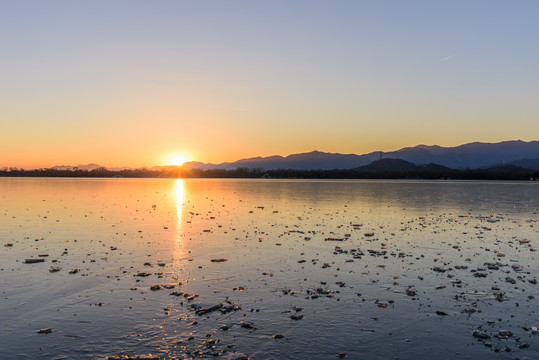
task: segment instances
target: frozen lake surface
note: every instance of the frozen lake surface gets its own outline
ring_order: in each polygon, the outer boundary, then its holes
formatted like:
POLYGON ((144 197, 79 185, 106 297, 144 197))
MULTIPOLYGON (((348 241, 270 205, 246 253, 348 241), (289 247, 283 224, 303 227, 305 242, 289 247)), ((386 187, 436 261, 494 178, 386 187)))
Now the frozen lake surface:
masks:
POLYGON ((155 179, 65 179, 1 178, 0 183, 0 281, 0 346, 2 359, 98 359, 135 358, 312 359, 539 359, 538 310, 539 182, 366 181, 155 179))

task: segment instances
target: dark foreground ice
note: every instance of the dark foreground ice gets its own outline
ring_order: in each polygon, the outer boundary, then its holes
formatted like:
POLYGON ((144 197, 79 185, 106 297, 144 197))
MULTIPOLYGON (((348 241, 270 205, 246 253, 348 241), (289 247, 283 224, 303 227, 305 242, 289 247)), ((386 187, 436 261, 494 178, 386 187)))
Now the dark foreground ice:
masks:
POLYGON ((0 359, 125 359, 134 358, 189 359, 193 358, 252 359, 539 359, 537 299, 538 255, 539 183, 528 182, 320 181, 238 180, 0 179, 0 287, 0 359))

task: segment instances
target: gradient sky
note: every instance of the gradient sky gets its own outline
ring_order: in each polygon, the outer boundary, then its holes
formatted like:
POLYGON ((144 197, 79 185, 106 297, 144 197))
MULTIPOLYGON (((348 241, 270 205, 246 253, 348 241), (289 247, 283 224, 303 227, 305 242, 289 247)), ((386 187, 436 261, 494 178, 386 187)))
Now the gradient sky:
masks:
POLYGON ((513 139, 535 140, 539 138, 539 1, 400 1, 290 1, 138 1, 134 0, 50 1, 0 1, 0 165, 29 168, 93 162, 108 166, 140 166, 163 165, 176 154, 204 162, 232 161, 251 156, 285 155, 315 150, 358 154, 377 150, 388 151, 424 143, 451 146, 474 141, 494 142, 513 139))

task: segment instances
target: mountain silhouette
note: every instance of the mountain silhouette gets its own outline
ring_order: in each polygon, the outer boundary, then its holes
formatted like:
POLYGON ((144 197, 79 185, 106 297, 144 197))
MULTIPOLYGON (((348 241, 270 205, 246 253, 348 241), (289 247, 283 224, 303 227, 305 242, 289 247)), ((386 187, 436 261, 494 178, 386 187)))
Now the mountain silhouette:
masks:
POLYGON ((485 168, 510 163, 525 168, 537 169, 539 154, 539 141, 526 142, 518 140, 495 143, 487 143, 475 142, 453 147, 449 147, 421 145, 403 148, 399 150, 390 152, 373 152, 361 155, 332 153, 317 151, 290 155, 285 157, 281 156, 256 157, 218 164, 207 164, 199 162, 192 162, 184 164, 184 168, 219 169, 234 169, 242 167, 251 169, 260 168, 265 170, 280 169, 308 170, 313 169, 325 170, 358 168, 370 164, 374 161, 380 160, 380 153, 383 159, 400 159, 416 165, 431 164, 454 169, 470 169, 485 168))
MULTIPOLYGON (((499 166, 510 165, 524 169, 539 170, 539 141, 529 141, 513 140, 495 143, 487 143, 475 142, 453 147, 444 147, 436 145, 420 145, 412 147, 407 147, 391 152, 382 152, 378 151, 359 155, 322 152, 317 150, 311 152, 294 154, 283 156, 277 155, 266 157, 255 157, 243 159, 233 162, 227 162, 216 164, 198 162, 194 161, 185 163, 181 168, 186 169, 193 169, 198 168, 203 170, 220 169, 233 170, 239 168, 271 170, 280 169, 303 170, 319 170, 352 169, 360 168, 375 162, 374 166, 380 166, 382 170, 393 170, 406 169, 407 165, 401 162, 390 162, 383 160, 396 159, 401 160, 423 168, 428 167, 432 170, 455 169, 486 169, 499 166), (382 160, 381 164, 376 162, 382 160)), ((72 170, 76 168, 89 171, 104 167, 97 164, 80 165, 75 166, 63 165, 55 166, 50 169, 58 170, 72 170)), ((149 170, 161 170, 169 168, 178 168, 178 166, 153 166, 149 170)), ((130 168, 107 168, 113 172, 130 168)))

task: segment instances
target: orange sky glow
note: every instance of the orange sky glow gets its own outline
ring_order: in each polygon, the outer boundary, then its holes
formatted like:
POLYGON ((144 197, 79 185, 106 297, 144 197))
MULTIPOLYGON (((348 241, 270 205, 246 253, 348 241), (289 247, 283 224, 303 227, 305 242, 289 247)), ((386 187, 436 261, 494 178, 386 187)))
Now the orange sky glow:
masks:
POLYGON ((376 151, 390 151, 419 144, 453 146, 475 141, 490 142, 518 139, 536 141, 539 128, 538 82, 539 48, 533 46, 539 25, 534 16, 539 9, 536 2, 513 4, 498 2, 346 2, 338 6, 324 1, 200 2, 125 3, 100 1, 82 2, 57 1, 53 3, 13 2, 0 8, 0 32, 11 35, 0 40, 4 56, 0 57, 0 167, 36 168, 93 163, 111 167, 137 167, 172 164, 192 160, 215 163, 235 161, 244 158, 318 151, 361 154, 376 151))

